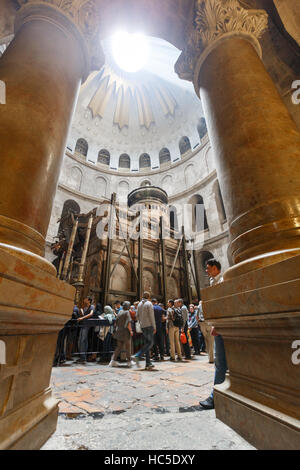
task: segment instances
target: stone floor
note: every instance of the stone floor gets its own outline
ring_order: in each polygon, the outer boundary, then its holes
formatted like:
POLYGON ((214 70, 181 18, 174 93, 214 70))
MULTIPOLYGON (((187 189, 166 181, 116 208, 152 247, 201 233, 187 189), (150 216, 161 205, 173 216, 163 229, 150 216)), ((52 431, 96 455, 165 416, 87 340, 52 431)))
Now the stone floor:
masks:
POLYGON ((213 382, 214 366, 207 361, 207 356, 197 356, 196 360, 180 363, 174 363, 167 361, 156 363, 156 370, 148 371, 133 366, 130 370, 124 367, 112 368, 97 363, 89 363, 80 366, 72 363, 62 367, 53 368, 52 377, 52 385, 54 394, 59 401, 59 419, 56 433, 48 440, 43 449, 62 449, 145 450, 212 449, 254 449, 250 445, 232 430, 215 418, 214 410, 203 410, 199 405, 199 400, 206 398, 209 394, 213 382))

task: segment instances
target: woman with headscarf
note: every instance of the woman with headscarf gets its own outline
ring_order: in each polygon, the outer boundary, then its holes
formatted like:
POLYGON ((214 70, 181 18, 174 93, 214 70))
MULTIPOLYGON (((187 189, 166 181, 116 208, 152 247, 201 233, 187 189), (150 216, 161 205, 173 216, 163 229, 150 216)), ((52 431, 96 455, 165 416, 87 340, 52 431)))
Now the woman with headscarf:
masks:
POLYGON ((105 326, 100 329, 99 336, 103 341, 103 361, 105 362, 109 362, 111 358, 112 344, 114 325, 114 321, 116 317, 114 312, 111 306, 108 305, 104 307, 104 311, 100 318, 104 320, 108 320, 110 324, 110 326, 105 326))
POLYGON ((115 350, 111 361, 108 367, 118 367, 117 359, 121 351, 125 351, 127 358, 127 363, 128 367, 131 367, 131 337, 133 334, 131 326, 131 316, 129 311, 130 309, 130 302, 126 301, 123 304, 123 310, 120 310, 116 320, 116 330, 114 333, 114 337, 117 341, 117 346, 115 350))
POLYGON ((133 354, 137 353, 142 347, 143 345, 143 334, 140 328, 137 332, 137 322, 136 315, 137 311, 138 301, 137 301, 131 306, 130 310, 131 320, 131 325, 133 333, 132 340, 132 344, 133 354))

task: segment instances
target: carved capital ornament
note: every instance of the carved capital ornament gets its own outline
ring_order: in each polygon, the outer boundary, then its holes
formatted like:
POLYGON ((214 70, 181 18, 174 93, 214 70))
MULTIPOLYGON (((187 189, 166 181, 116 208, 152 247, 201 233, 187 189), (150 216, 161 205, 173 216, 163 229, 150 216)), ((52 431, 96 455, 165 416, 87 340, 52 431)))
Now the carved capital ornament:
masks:
POLYGON ((97 0, 17 0, 20 8, 17 15, 15 25, 15 33, 26 22, 36 19, 41 19, 53 22, 75 37, 78 42, 83 54, 83 79, 85 79, 91 71, 100 69, 104 62, 104 55, 100 44, 99 33, 101 25, 101 21, 97 0))
POLYGON ((206 58, 210 53, 220 42, 232 37, 241 37, 251 42, 261 58, 262 53, 260 45, 258 40, 266 30, 268 25, 268 14, 263 10, 250 10, 245 9, 240 5, 239 0, 195 0, 193 19, 187 30, 187 44, 175 65, 175 70, 180 78, 193 82, 197 94, 199 93, 198 86, 198 77, 201 66, 206 58))

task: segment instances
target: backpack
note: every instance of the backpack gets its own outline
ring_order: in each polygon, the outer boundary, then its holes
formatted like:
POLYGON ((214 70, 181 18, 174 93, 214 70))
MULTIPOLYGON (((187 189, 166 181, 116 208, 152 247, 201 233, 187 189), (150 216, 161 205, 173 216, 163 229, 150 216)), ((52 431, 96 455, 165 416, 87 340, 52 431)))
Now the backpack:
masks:
POLYGON ((182 328, 184 324, 183 316, 181 310, 182 309, 176 308, 173 311, 173 323, 175 327, 177 327, 182 328))

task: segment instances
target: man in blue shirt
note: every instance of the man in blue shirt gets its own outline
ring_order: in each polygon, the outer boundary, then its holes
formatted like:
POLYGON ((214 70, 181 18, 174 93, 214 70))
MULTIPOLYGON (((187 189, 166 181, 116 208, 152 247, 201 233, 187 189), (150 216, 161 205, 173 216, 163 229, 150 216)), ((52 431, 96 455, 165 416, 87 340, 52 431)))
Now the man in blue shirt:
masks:
POLYGON ((158 304, 157 299, 153 298, 152 301, 154 312, 156 327, 156 333, 154 336, 154 348, 153 346, 154 354, 154 360, 157 361, 161 360, 162 362, 164 359, 164 344, 163 327, 162 323, 164 312, 164 311, 158 304))
POLYGON ((118 314, 122 309, 123 311, 122 305, 121 307, 121 302, 118 300, 114 302, 114 309, 117 316, 118 314))

